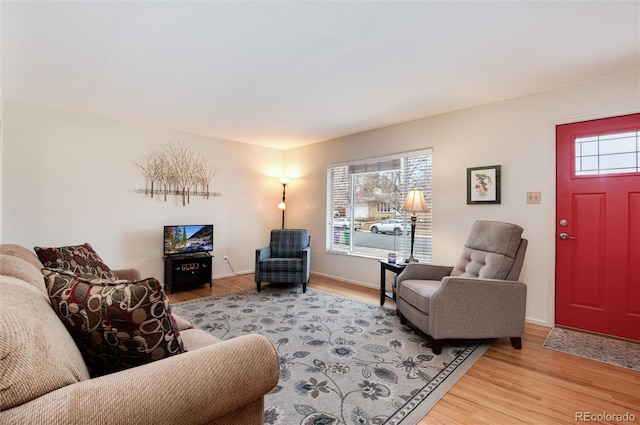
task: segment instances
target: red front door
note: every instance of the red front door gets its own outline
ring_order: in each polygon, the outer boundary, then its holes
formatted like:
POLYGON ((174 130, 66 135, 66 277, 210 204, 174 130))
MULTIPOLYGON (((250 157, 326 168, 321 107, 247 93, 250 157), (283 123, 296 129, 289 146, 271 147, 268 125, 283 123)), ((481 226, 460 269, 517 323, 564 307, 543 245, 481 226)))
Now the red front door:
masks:
POLYGON ((640 170, 640 113, 618 117, 564 125, 556 127, 557 161, 556 240, 556 280, 555 323, 559 325, 627 338, 640 340, 640 170))

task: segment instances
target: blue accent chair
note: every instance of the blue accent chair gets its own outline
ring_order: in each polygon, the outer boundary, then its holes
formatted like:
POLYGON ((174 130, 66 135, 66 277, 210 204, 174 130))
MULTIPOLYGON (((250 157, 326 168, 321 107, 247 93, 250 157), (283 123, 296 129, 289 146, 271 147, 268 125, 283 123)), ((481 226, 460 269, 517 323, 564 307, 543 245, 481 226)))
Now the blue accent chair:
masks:
POLYGON ((273 229, 271 233, 269 246, 256 250, 255 271, 255 279, 258 293, 260 291, 262 282, 286 283, 303 283, 303 293, 305 293, 310 274, 310 236, 306 229, 273 229))

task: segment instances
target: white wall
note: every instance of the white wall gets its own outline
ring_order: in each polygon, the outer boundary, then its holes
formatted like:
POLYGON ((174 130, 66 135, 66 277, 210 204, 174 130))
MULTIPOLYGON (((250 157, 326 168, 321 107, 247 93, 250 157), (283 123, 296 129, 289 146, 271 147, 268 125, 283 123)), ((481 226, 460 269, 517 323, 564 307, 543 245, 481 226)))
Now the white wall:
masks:
POLYGON ((268 244, 269 229, 280 226, 280 212, 277 208, 282 187, 275 177, 283 173, 284 151, 230 141, 104 119, 14 102, 6 101, 4 111, 4 149, 2 157, 2 243, 16 243, 31 248, 35 246, 56 246, 89 242, 111 268, 138 267, 144 276, 154 276, 163 281, 162 245, 164 224, 214 224, 214 276, 231 275, 231 269, 221 261, 226 254, 236 272, 253 272, 255 248, 268 244), (187 140, 195 152, 200 153, 221 169, 213 179, 210 190, 224 195, 206 200, 192 196, 190 205, 183 207, 179 198, 171 196, 166 203, 158 198, 151 199, 133 191, 146 187, 145 178, 134 164, 135 160, 166 143, 187 140))
MULTIPOLYGON (((2 215, 3 207, 2 209, 3 200, 4 196, 2 190, 3 162, 2 158, 4 157, 3 146, 3 139, 4 107, 4 99, 2 93, 1 84, 0 86, 0 242, 2 239, 2 215)), ((1 82, 1 75, 0 80, 1 82)))
POLYGON ((308 227, 315 242, 312 248, 312 270, 317 273, 335 277, 367 286, 377 286, 379 281, 379 267, 376 260, 326 253, 325 245, 326 165, 341 162, 430 147, 434 149, 433 260, 435 264, 451 265, 460 253, 471 224, 476 219, 500 220, 517 223, 524 227, 524 236, 530 240, 521 279, 528 284, 527 321, 548 325, 553 324, 554 293, 555 141, 554 128, 556 124, 640 111, 640 75, 635 72, 570 87, 444 114, 286 151, 287 166, 299 172, 301 177, 292 188, 287 210, 294 218, 293 226, 308 227), (502 165, 502 203, 498 205, 466 205, 466 167, 502 165), (542 204, 525 204, 525 195, 529 190, 542 192, 542 204))
POLYGON ((287 187, 286 227, 308 227, 312 236, 312 272, 375 288, 379 283, 379 268, 376 260, 325 253, 326 165, 335 163, 433 147, 434 157, 433 259, 436 264, 451 264, 458 256, 473 219, 508 220, 522 225, 530 242, 521 279, 528 284, 527 321, 553 325, 555 181, 555 149, 554 128, 556 124, 640 111, 640 74, 635 72, 561 89, 454 112, 286 151, 273 150, 236 142, 86 116, 8 101, 4 102, 2 169, 2 206, 0 242, 47 246, 90 242, 108 264, 114 267, 139 267, 144 275, 162 278, 162 224, 209 222, 215 224, 214 276, 230 275, 231 271, 221 260, 227 254, 237 272, 253 271, 255 248, 267 244, 269 229, 280 227, 280 211, 276 209, 283 188, 274 176, 286 174, 296 178, 287 187), (224 193, 222 197, 209 200, 193 199, 191 205, 183 208, 176 199, 166 203, 134 193, 135 189, 144 187, 144 178, 132 163, 138 158, 168 141, 187 140, 222 170, 213 180, 211 190, 224 193), (502 205, 466 205, 466 167, 502 164, 502 205), (526 191, 542 191, 541 205, 526 205, 526 191))
MULTIPOLYGON (((0 240, 2 240, 2 201, 3 197, 2 188, 2 174, 3 176, 2 167, 4 154, 3 151, 3 126, 4 116, 3 112, 4 100, 2 89, 2 55, 0 55, 0 240)), ((0 24, 2 21, 2 7, 0 7, 0 24)), ((0 33, 0 46, 2 45, 2 41, 1 30, 0 33)))

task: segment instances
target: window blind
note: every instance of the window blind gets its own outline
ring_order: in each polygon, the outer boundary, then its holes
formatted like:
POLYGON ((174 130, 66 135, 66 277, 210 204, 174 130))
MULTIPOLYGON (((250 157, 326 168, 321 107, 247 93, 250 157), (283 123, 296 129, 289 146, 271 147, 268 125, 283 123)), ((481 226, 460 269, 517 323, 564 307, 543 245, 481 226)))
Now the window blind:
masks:
MULTIPOLYGON (((407 191, 415 186, 422 189, 428 206, 431 210, 433 206, 432 191, 432 151, 429 149, 386 157, 329 166, 327 168, 327 218, 326 249, 332 252, 386 258, 389 252, 394 252, 400 258, 408 258, 410 250, 410 222, 408 213, 401 211, 407 191), (392 227, 389 234, 370 234, 369 229, 372 224, 380 224, 385 220, 401 223, 402 231, 394 235, 392 227)), ((427 213, 418 213, 414 251, 414 257, 426 262, 431 262, 431 212, 427 213)))

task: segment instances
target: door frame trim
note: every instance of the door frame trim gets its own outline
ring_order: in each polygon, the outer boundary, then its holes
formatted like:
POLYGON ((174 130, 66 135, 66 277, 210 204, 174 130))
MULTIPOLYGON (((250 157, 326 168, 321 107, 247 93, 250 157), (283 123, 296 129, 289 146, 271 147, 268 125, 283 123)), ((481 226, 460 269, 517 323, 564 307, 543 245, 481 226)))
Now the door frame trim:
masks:
MULTIPOLYGON (((549 254, 548 264, 550 264, 550 268, 547 275, 550 282, 554 282, 548 288, 547 298, 551 307, 548 311, 547 323, 541 325, 553 327, 556 325, 555 319, 556 259, 556 218, 557 204, 556 200, 557 192, 557 181, 556 177, 557 169, 556 127, 562 125, 601 119, 612 118, 619 116, 640 113, 640 108, 632 108, 628 109, 616 110, 601 113, 584 115, 577 115, 565 117, 550 122, 550 163, 552 168, 550 171, 550 179, 549 198, 551 203, 550 212, 550 217, 548 229, 551 236, 547 242, 547 251, 549 254)), ((530 323, 541 324, 536 321, 530 321, 530 323)))

